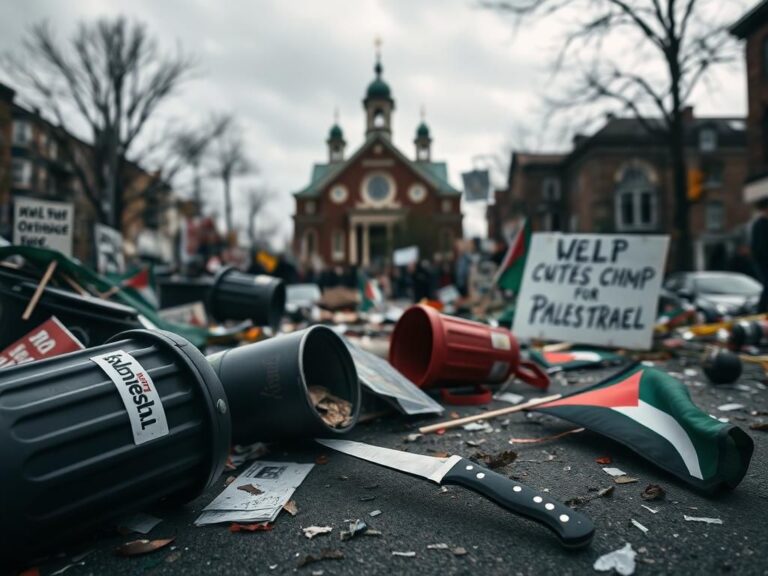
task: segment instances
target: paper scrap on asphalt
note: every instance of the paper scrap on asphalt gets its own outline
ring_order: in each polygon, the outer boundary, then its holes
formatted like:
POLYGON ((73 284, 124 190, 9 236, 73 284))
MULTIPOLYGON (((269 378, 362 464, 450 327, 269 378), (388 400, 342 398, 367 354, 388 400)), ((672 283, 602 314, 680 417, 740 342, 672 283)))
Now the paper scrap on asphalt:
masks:
POLYGON ((718 518, 702 517, 696 517, 684 515, 684 519, 687 521, 696 522, 700 522, 710 524, 722 525, 723 523, 722 519, 718 518))
POLYGON ((308 527, 302 528, 303 533, 308 539, 312 539, 316 536, 332 532, 333 528, 330 526, 310 526, 308 527))
POLYGON ((467 424, 463 426, 463 429, 469 431, 474 431, 493 432, 493 427, 489 423, 485 422, 479 423, 481 422, 473 422, 467 424))
POLYGON ((427 545, 427 549, 438 550, 445 550, 449 549, 449 546, 445 543, 437 543, 435 544, 431 544, 427 545))
POLYGON ((631 519, 631 523, 645 534, 647 534, 649 530, 648 528, 636 520, 635 519, 631 519))
POLYGON ((617 468, 611 467, 604 467, 603 470, 605 472, 611 476, 616 477, 623 476, 627 474, 623 471, 617 468))
POLYGON ((411 558, 416 556, 416 552, 414 551, 393 551, 391 552, 392 556, 404 557, 408 557, 411 558))
POLYGON ((740 410, 744 408, 744 405, 739 403, 727 403, 721 405, 717 407, 718 410, 726 412, 731 411, 740 410))
POLYGON ((514 404, 518 404, 523 401, 525 397, 519 394, 511 392, 501 392, 494 395, 493 398, 495 400, 509 403, 514 404))
POLYGON ((658 509, 654 509, 646 505, 641 505, 641 506, 651 513, 654 514, 658 513, 659 511, 658 509))
POLYGON ((634 573, 636 566, 635 558, 636 553, 632 548, 631 544, 626 543, 624 547, 601 556, 594 562, 593 567, 595 570, 605 572, 614 570, 622 576, 630 576, 634 573))
POLYGON ((291 498, 295 490, 304 480, 314 465, 288 462, 258 461, 253 463, 222 491, 203 511, 195 522, 197 526, 226 522, 272 522, 291 498), (254 486, 261 492, 256 494, 250 489, 244 490, 246 486, 254 486))

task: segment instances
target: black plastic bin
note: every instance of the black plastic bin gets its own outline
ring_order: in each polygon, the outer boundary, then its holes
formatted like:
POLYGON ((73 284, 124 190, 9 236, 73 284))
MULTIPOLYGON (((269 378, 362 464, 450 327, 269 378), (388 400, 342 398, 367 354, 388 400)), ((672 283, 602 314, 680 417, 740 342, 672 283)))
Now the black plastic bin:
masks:
POLYGON ((230 447, 230 413, 223 387, 203 355, 191 343, 169 332, 137 330, 120 334, 108 344, 0 371, 0 558, 3 563, 26 558, 101 523, 165 499, 183 502, 199 494, 220 476, 230 447))
POLYGON ((255 275, 243 273, 232 267, 227 267, 219 271, 214 278, 207 300, 208 311, 216 320, 250 320, 257 326, 267 326, 277 328, 285 311, 286 293, 284 282, 278 278, 266 275, 255 275))
POLYGON ((318 325, 304 330, 279 336, 260 342, 231 349, 209 356, 208 359, 225 388, 232 411, 233 439, 235 443, 247 444, 259 441, 271 441, 309 439, 318 436, 333 437, 347 433, 353 428, 359 414, 361 398, 360 387, 353 359, 341 337, 328 327, 318 325), (352 403, 352 419, 345 427, 332 427, 326 424, 312 404, 308 389, 313 386, 323 386, 336 396, 352 403))

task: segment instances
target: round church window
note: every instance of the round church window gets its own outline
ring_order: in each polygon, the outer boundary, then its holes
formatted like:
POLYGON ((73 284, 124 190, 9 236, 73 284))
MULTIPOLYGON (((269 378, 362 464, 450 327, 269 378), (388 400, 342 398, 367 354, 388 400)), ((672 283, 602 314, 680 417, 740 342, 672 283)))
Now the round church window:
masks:
POLYGON ((375 175, 368 180, 366 189, 367 195, 372 202, 379 203, 386 201, 390 195, 391 189, 390 183, 387 178, 381 175, 375 175))
POLYGON ((423 201, 426 197, 427 193, 426 189, 423 185, 419 184, 415 184, 410 187, 409 192, 409 197, 413 203, 419 203, 423 201))
POLYGON ((348 194, 347 188, 341 185, 335 185, 331 190, 331 198, 335 203, 340 204, 346 201, 348 194))

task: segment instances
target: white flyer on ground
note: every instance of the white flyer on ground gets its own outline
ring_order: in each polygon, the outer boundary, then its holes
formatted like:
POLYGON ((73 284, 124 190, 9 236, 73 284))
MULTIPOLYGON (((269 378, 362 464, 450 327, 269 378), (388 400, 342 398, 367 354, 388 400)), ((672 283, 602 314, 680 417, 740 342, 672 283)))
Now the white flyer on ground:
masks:
POLYGON ((195 522, 196 526, 224 522, 249 522, 272 521, 291 497, 296 488, 302 483, 314 465, 288 462, 258 461, 253 463, 243 472, 220 494, 207 506, 195 522))

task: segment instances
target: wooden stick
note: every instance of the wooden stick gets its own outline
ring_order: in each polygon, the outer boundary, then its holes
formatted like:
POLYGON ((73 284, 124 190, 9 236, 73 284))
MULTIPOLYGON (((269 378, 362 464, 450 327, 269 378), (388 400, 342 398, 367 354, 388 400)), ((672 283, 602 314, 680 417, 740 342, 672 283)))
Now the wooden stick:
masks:
POLYGON ((82 296, 88 297, 92 295, 87 291, 78 283, 68 275, 62 272, 59 274, 64 281, 79 294, 82 296))
POLYGON ((57 266, 57 261, 53 260, 49 264, 44 274, 26 308, 21 318, 26 321, 30 318, 46 286, 50 280, 57 266))
POLYGON ((521 411, 543 404, 557 400, 561 398, 563 394, 557 394, 549 396, 534 399, 522 404, 486 412, 466 417, 426 426, 419 428, 419 432, 423 434, 434 432, 438 430, 454 428, 465 424, 521 411))
POLYGON ((103 299, 108 299, 112 296, 120 291, 120 286, 113 286, 105 292, 103 293, 98 293, 98 296, 103 299))
POLYGON ((560 352, 568 350, 574 345, 569 342, 561 342, 559 343, 555 343, 542 346, 541 351, 546 353, 547 352, 560 352))

